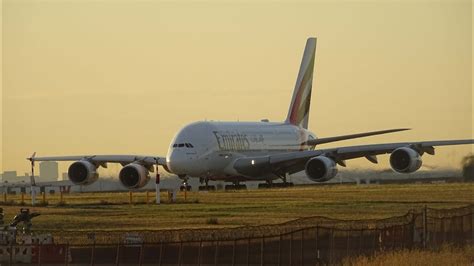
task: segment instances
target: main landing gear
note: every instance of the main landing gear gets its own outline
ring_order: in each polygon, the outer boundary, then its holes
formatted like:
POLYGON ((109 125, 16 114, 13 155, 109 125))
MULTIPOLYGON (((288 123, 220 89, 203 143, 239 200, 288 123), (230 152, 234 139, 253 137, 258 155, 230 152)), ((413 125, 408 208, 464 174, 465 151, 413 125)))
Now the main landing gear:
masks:
POLYGON ((200 182, 201 184, 205 183, 205 185, 203 186, 199 186, 199 191, 215 191, 216 189, 217 188, 213 185, 210 186, 208 183, 209 183, 209 179, 207 178, 200 178, 200 182))
POLYGON ((291 182, 287 182, 287 174, 280 176, 280 179, 284 182, 273 183, 273 181, 271 180, 266 180, 266 183, 262 183, 258 184, 258 188, 281 188, 292 187, 295 185, 291 182))
POLYGON ((240 184, 240 182, 236 181, 235 183, 234 181, 232 185, 227 185, 225 186, 225 190, 246 190, 247 188, 245 184, 240 184))

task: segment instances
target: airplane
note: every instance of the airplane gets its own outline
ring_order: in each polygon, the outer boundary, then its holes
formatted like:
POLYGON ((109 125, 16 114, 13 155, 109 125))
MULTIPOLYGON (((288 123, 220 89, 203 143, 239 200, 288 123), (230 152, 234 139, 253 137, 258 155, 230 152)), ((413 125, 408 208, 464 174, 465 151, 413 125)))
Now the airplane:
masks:
POLYGON ((409 130, 404 128, 374 131, 326 138, 317 138, 315 134, 308 130, 308 126, 317 38, 308 38, 304 51, 292 98, 286 119, 282 122, 270 122, 266 119, 256 122, 227 122, 199 121, 184 126, 175 136, 171 142, 166 156, 144 155, 96 155, 37 157, 26 158, 33 163, 37 161, 74 161, 68 168, 69 179, 76 185, 88 185, 97 180, 99 176, 97 171, 98 167, 107 167, 107 163, 120 163, 123 167, 119 173, 119 179, 123 186, 131 190, 141 188, 147 184, 150 179, 150 173, 160 166, 170 173, 175 174, 185 181, 190 177, 200 178, 201 183, 208 185, 209 180, 222 180, 240 186, 239 182, 252 181, 264 181, 270 186, 274 180, 280 179, 287 185, 287 177, 291 174, 303 171, 309 179, 315 182, 325 182, 335 177, 338 171, 337 165, 346 167, 346 160, 364 157, 372 163, 378 163, 377 155, 390 154, 389 161, 392 169, 399 173, 412 173, 422 166, 422 155, 426 154, 435 155, 434 146, 473 144, 473 139, 456 140, 424 141, 376 144, 317 149, 316 146, 332 142, 409 130))

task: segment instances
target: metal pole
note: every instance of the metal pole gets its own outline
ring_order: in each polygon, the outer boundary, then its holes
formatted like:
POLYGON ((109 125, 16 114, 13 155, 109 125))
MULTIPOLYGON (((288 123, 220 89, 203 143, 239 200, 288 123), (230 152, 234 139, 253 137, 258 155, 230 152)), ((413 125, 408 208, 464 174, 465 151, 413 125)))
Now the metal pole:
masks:
POLYGON ((293 247, 292 249, 293 244, 292 246, 293 242, 293 233, 290 233, 290 244, 289 253, 290 251, 289 256, 289 265, 291 266, 292 264, 292 251, 293 247))
POLYGON ((159 266, 163 265, 162 264, 163 252, 163 241, 161 241, 160 244, 160 253, 159 266))
POLYGON ((470 222, 471 220, 470 225, 471 237, 471 241, 474 240, 474 229, 473 231, 474 223, 474 214, 472 211, 470 214, 470 222))
POLYGON ((332 261, 332 254, 333 238, 333 228, 330 229, 329 246, 329 259, 328 264, 331 265, 332 261))
POLYGON ((202 246, 202 240, 200 240, 198 251, 198 265, 200 266, 201 264, 201 254, 202 250, 201 252, 202 246))
POLYGON ((38 266, 42 265, 41 264, 41 246, 38 242, 37 248, 38 246, 38 266))
POLYGON ((218 266, 217 265, 219 264, 217 264, 218 258, 219 245, 219 242, 217 239, 215 249, 214 265, 218 266))
POLYGON ((278 265, 281 266, 281 247, 282 237, 281 232, 279 236, 278 251, 278 265))
POLYGON ((141 243, 139 257, 139 266, 142 266, 142 259, 143 255, 144 243, 141 243))
POLYGON ((13 258, 13 243, 10 243, 9 258, 9 266, 12 266, 13 258))
POLYGON ((66 266, 68 266, 69 262, 69 243, 68 241, 66 245, 65 256, 65 262, 64 262, 66 266))
POLYGON ((187 184, 185 181, 184 186, 184 200, 187 201, 187 184))
POLYGON ((422 217, 423 221, 423 243, 423 248, 426 249, 427 241, 427 206, 425 205, 423 209, 423 213, 422 217))
POLYGON ((31 198, 32 206, 35 206, 36 204, 36 188, 33 186, 32 185, 30 189, 31 191, 31 198))
POLYGON ((304 230, 301 230, 301 265, 305 266, 304 265, 304 230))
POLYGON ((156 180, 155 184, 156 198, 156 204, 160 204, 160 176, 158 172, 158 166, 156 166, 156 180))
POLYGON ((236 265, 235 264, 235 251, 236 245, 236 241, 235 238, 233 242, 232 257, 232 266, 236 265))
POLYGON ((350 244, 351 234, 352 231, 348 231, 350 230, 346 231, 346 252, 345 256, 348 257, 349 253, 349 248, 350 244))
POLYGON ((181 266, 182 264, 182 246, 183 244, 181 239, 180 243, 178 255, 178 265, 181 266))
POLYGON ((94 240, 91 253, 91 264, 89 265, 93 266, 94 265, 95 249, 95 244, 96 246, 95 240, 94 240))
POLYGON ((316 231, 315 244, 316 255, 318 262, 320 258, 320 253, 318 247, 319 230, 319 227, 316 227, 316 231))
POLYGON ((441 226, 443 234, 443 239, 442 244, 445 244, 446 242, 446 234, 445 221, 444 223, 445 217, 442 217, 441 220, 441 226))
POLYGON ((33 153, 33 154, 30 159, 31 163, 31 170, 30 185, 32 206, 35 206, 36 204, 36 192, 35 185, 36 187, 34 176, 34 158, 36 153, 33 153))
POLYGON ((249 265, 250 249, 250 236, 247 240, 247 248, 246 252, 247 250, 246 254, 247 256, 246 260, 248 266, 249 265))
POLYGON ((116 266, 119 266, 120 255, 119 251, 120 253, 120 243, 117 244, 116 259, 116 266))

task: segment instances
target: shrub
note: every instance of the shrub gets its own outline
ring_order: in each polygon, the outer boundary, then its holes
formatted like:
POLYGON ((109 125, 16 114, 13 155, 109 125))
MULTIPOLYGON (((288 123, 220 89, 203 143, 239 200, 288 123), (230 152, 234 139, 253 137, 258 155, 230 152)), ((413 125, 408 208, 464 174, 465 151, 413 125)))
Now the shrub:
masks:
POLYGON ((44 207, 49 205, 49 202, 47 201, 40 201, 39 203, 38 201, 35 205, 40 207, 44 207))
POLYGON ((214 217, 211 217, 206 220, 206 224, 213 225, 217 225, 218 223, 218 218, 214 217))

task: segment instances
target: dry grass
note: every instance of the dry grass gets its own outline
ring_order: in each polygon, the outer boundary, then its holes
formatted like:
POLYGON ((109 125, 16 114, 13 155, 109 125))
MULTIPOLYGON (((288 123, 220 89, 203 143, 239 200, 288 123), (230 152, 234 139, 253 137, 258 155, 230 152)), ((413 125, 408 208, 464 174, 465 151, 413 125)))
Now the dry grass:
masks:
MULTIPOLYGON (((315 216, 324 216, 341 219, 352 219, 383 218, 405 214, 409 210, 415 208, 419 209, 425 205, 435 208, 452 208, 474 203, 474 183, 453 183, 449 184, 367 185, 316 186, 241 191, 188 192, 186 202, 183 193, 178 194, 178 204, 167 203, 166 193, 162 193, 163 205, 145 204, 146 193, 142 192, 134 193, 134 204, 128 204, 129 193, 77 193, 65 195, 61 204, 59 195, 47 195, 48 206, 38 207, 30 207, 31 210, 42 214, 33 220, 33 230, 52 232, 57 235, 64 233, 70 234, 93 231, 132 231, 189 228, 212 228, 281 223, 302 217, 315 216), (218 224, 207 224, 207 218, 218 217, 218 224)), ((9 206, 1 204, 5 211, 5 221, 10 221, 22 206, 9 206)), ((7 200, 19 203, 20 195, 13 196, 9 195, 7 200)), ((150 193, 150 202, 154 201, 154 193, 150 193)), ((28 205, 30 198, 25 198, 28 205)))
POLYGON ((395 265, 417 266, 450 265, 473 265, 474 261, 474 246, 467 246, 463 248, 450 246, 445 246, 439 250, 404 250, 379 253, 370 257, 361 257, 344 260, 343 265, 352 266, 386 266, 395 265))

